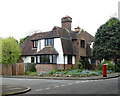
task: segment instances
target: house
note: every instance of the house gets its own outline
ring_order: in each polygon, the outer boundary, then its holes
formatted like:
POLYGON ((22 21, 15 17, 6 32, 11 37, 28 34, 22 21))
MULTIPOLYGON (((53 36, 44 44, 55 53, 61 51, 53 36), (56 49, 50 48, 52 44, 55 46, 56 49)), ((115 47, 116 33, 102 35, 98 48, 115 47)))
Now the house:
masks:
POLYGON ((35 63, 37 67, 37 72, 44 71, 48 71, 54 69, 54 70, 61 69, 69 68, 70 69, 73 65, 75 69, 76 68, 78 67, 77 64, 79 60, 83 60, 84 63, 83 64, 84 68, 86 68, 85 61, 87 57, 91 58, 91 51, 90 44, 93 42, 94 38, 94 37, 87 32, 80 28, 79 27, 75 28, 75 32, 71 30, 72 18, 69 16, 65 16, 67 17, 63 17, 61 20, 62 27, 58 27, 56 25, 51 31, 45 32, 35 33, 27 39, 24 42, 21 46, 22 52, 22 57, 21 57, 25 64, 26 63, 35 63))

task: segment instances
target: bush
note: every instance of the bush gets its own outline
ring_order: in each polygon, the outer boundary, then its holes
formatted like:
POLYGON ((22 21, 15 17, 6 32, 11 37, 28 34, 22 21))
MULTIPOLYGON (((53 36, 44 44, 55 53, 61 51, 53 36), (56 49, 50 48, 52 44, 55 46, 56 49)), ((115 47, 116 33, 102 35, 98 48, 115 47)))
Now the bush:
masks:
POLYGON ((110 62, 108 62, 107 65, 107 70, 111 70, 114 71, 115 69, 115 65, 114 65, 110 62))
POLYGON ((31 63, 30 71, 32 72, 36 72, 35 65, 36 64, 31 63))
POLYGON ((120 72, 120 60, 116 63, 118 64, 117 71, 120 72))
POLYGON ((71 71, 73 69, 67 69, 67 71, 71 71))
POLYGON ((61 69, 57 69, 57 72, 61 72, 61 69))
POLYGON ((78 68, 81 69, 83 68, 82 61, 79 61, 78 64, 78 68))
POLYGON ((99 62, 96 68, 98 69, 96 70, 102 70, 103 64, 107 64, 107 70, 110 70, 115 71, 115 65, 110 62, 112 61, 106 61, 105 59, 105 61, 101 63, 99 62))
POLYGON ((71 66, 71 69, 74 69, 73 63, 71 66))
POLYGON ((77 69, 77 72, 82 72, 82 70, 81 69, 77 69))
POLYGON ((48 74, 53 75, 55 72, 55 70, 52 70, 48 72, 50 73, 48 74))
POLYGON ((89 71, 90 68, 90 64, 88 58, 86 61, 86 66, 89 71))
POLYGON ((27 66, 25 66, 25 71, 27 72, 28 71, 32 72, 36 72, 35 65, 37 64, 31 63, 26 63, 27 66))

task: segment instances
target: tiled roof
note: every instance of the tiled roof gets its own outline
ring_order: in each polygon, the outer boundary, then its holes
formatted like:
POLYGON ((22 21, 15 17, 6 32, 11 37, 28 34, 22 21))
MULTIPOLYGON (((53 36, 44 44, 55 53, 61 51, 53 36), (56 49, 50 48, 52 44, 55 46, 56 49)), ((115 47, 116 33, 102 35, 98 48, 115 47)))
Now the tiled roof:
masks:
MULTIPOLYGON (((93 42, 94 41, 94 37, 90 34, 88 32, 84 31, 86 35, 87 42, 93 42)), ((78 31, 71 31, 71 34, 70 32, 72 39, 77 39, 77 34, 80 32, 78 31)))
POLYGON ((53 46, 47 46, 41 50, 35 54, 38 54, 36 55, 41 54, 48 54, 46 55, 50 54, 53 55, 51 54, 56 55, 60 54, 55 50, 55 48, 53 46))
POLYGON ((79 31, 71 31, 71 34, 70 32, 72 39, 77 39, 77 35, 79 31))
MULTIPOLYGON (((36 33, 34 34, 24 41, 24 42, 21 46, 22 51, 22 55, 35 55, 37 51, 37 48, 32 48, 32 40, 36 40, 48 38, 61 38, 62 44, 62 46, 64 54, 70 55, 74 55, 76 54, 75 49, 75 47, 72 41, 72 39, 77 39, 77 33, 78 33, 80 32, 76 31, 69 32, 67 29, 58 27, 55 27, 51 30, 53 31, 44 32, 36 33)), ((50 53, 48 54, 52 54, 55 53, 53 54, 57 54, 59 53, 55 52, 54 48, 51 49, 48 47, 49 48, 45 47, 44 49, 37 53, 42 54, 44 53, 45 54, 50 53), (47 51, 49 50, 53 50, 53 52, 51 52, 53 53, 47 51), (46 50, 47 53, 45 53, 45 50, 46 50)), ((87 38, 87 42, 92 42, 94 39, 94 37, 88 33, 86 32, 85 31, 87 38)))
POLYGON ((30 40, 35 40, 49 38, 55 38, 59 37, 71 39, 71 35, 70 34, 66 29, 58 27, 55 26, 52 31, 47 32, 35 33, 36 36, 30 40))
POLYGON ((22 55, 36 55, 34 53, 38 50, 36 48, 32 48, 32 43, 31 39, 35 37, 36 35, 35 34, 29 37, 29 38, 25 40, 21 46, 22 51, 22 55))
POLYGON ((62 39, 64 38, 61 39, 62 43, 63 53, 66 55, 76 55, 75 51, 72 40, 68 39, 62 39))

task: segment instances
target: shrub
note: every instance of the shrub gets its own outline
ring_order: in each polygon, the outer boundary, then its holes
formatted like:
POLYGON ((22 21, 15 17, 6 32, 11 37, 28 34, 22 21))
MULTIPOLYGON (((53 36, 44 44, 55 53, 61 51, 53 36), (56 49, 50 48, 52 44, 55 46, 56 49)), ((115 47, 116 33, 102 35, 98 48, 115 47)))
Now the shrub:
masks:
POLYGON ((82 61, 79 61, 78 64, 78 68, 81 69, 83 68, 82 61))
POLYGON ((77 69, 77 72, 82 72, 82 70, 81 69, 77 69))
POLYGON ((35 65, 36 64, 31 63, 30 71, 32 72, 36 72, 35 65))
POLYGON ((110 62, 108 63, 107 64, 107 70, 111 70, 114 71, 115 69, 115 65, 114 65, 110 62))
POLYGON ((120 72, 120 59, 117 64, 118 64, 118 66, 117 71, 120 72))
POLYGON ((112 61, 106 61, 105 59, 105 61, 101 63, 99 62, 96 68, 98 69, 96 70, 102 70, 102 68, 103 64, 107 64, 107 70, 111 70, 114 71, 115 69, 115 65, 110 62, 112 61))
POLYGON ((67 69, 67 71, 71 71, 73 69, 67 69))
POLYGON ((57 69, 57 72, 61 72, 61 69, 57 69))
POLYGON ((89 71, 90 68, 90 63, 88 59, 86 61, 86 66, 89 71))
POLYGON ((52 70, 48 72, 50 73, 48 74, 53 75, 55 72, 55 70, 52 70))
POLYGON ((74 69, 73 63, 71 66, 71 69, 74 69))

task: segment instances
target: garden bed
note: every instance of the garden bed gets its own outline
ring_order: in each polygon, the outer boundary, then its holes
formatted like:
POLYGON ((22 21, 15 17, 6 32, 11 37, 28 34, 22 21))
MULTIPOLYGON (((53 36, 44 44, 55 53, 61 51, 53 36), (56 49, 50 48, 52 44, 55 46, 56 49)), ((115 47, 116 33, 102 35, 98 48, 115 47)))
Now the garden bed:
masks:
MULTIPOLYGON (((79 70, 81 69, 70 70, 70 69, 66 71, 58 69, 57 71, 52 70, 48 72, 39 72, 41 73, 33 72, 27 72, 26 76, 27 75, 28 76, 32 76, 45 77, 85 77, 94 76, 98 76, 103 74, 102 70, 79 70)), ((107 70, 107 74, 113 73, 113 71, 109 70, 107 70)))

